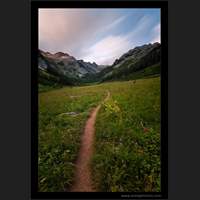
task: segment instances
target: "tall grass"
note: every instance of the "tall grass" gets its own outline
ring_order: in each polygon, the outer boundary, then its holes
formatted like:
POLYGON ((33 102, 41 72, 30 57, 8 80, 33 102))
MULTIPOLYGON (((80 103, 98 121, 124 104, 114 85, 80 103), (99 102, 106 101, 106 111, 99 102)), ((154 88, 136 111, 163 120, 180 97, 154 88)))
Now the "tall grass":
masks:
POLYGON ((96 85, 77 87, 67 87, 39 94, 39 150, 38 148, 39 155, 38 159, 39 169, 39 191, 44 192, 52 192, 67 191, 72 183, 75 168, 74 164, 77 157, 80 144, 80 137, 83 131, 85 123, 92 108, 98 105, 106 97, 108 89, 111 95, 109 99, 103 103, 101 108, 97 116, 95 141, 94 145, 95 149, 91 164, 94 183, 98 191, 131 191, 135 192, 156 191, 160 191, 160 77, 137 80, 136 83, 129 81, 106 83, 96 85), (68 114, 73 111, 75 115, 68 114))
POLYGON ((96 151, 92 162, 94 181, 96 184, 97 190, 111 192, 160 192, 160 78, 152 78, 154 79, 137 80, 135 84, 131 81, 127 82, 117 83, 110 84, 108 87, 112 94, 110 99, 106 102, 104 104, 97 118, 96 129, 96 138, 95 147, 96 151))
POLYGON ((74 165, 78 152, 80 144, 80 137, 85 123, 91 108, 98 104, 104 96, 103 91, 100 90, 96 91, 96 88, 89 86, 91 87, 68 88, 68 87, 52 91, 39 94, 39 150, 38 148, 39 156, 38 161, 39 175, 39 191, 46 192, 52 192, 65 191, 71 185, 74 173, 74 165), (69 112, 73 112, 77 115, 70 115, 69 112))

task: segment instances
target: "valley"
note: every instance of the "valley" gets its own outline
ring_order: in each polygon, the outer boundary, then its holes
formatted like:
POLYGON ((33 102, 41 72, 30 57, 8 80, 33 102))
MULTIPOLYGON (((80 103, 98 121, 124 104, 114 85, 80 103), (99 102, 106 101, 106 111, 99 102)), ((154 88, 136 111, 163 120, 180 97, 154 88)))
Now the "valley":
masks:
POLYGON ((113 64, 108 66, 104 65, 97 65, 94 61, 93 63, 82 61, 84 60, 78 60, 71 56, 66 53, 58 52, 53 54, 39 50, 38 55, 38 67, 39 87, 39 91, 46 91, 52 88, 52 89, 61 87, 65 85, 75 86, 86 85, 93 83, 100 83, 108 81, 123 80, 128 80, 156 75, 160 75, 160 66, 161 46, 158 42, 153 44, 146 44, 135 48, 130 50, 124 54, 118 59, 115 60, 113 64))
MULTIPOLYGON (((79 161, 83 146, 83 136, 87 129, 87 125, 96 107, 97 110, 95 116, 92 120, 93 137, 91 145, 93 149, 88 159, 87 166, 89 170, 90 178, 89 182, 93 191, 108 192, 160 192, 160 98, 161 46, 158 42, 153 44, 146 44, 128 51, 114 61, 112 65, 99 65, 94 62, 86 62, 82 60, 78 60, 66 53, 59 52, 54 54, 39 50, 38 55, 38 101, 39 105, 38 150, 38 184, 39 192, 70 192, 76 178, 81 176, 77 174, 77 168, 81 168, 84 162, 79 161)), ((75 190, 80 187, 75 185, 75 190)))

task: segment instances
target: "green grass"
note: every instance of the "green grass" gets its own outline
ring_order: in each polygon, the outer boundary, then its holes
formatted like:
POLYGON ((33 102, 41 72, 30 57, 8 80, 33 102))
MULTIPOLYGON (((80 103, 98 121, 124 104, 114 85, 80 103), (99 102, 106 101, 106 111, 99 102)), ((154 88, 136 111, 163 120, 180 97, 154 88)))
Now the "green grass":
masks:
POLYGON ((132 81, 126 82, 115 82, 107 86, 111 92, 111 98, 104 104, 97 117, 96 130, 96 138, 95 147, 96 151, 93 160, 93 175, 96 186, 99 191, 116 192, 126 192, 130 191, 135 192, 160 192, 160 78, 152 78, 154 79, 138 80, 133 85, 132 81))
POLYGON ((80 137, 83 131, 84 126, 91 108, 99 104, 107 95, 106 91, 109 90, 111 94, 110 99, 103 104, 97 116, 96 128, 95 151, 92 160, 92 171, 93 177, 97 190, 102 191, 137 191, 141 192, 146 191, 160 191, 160 77, 155 78, 143 79, 137 80, 134 85, 132 81, 114 82, 88 86, 76 87, 67 87, 39 94, 39 191, 46 192, 56 192, 63 191, 71 185, 74 173, 74 163, 76 159, 80 144, 80 137), (61 113, 75 112, 79 115, 72 116, 61 113))
POLYGON ((89 112, 91 108, 97 105, 105 95, 103 90, 100 88, 96 90, 98 87, 89 86, 87 87, 76 87, 70 88, 68 87, 52 91, 39 94, 39 166, 39 191, 46 192, 54 192, 63 191, 70 186, 72 181, 74 170, 74 162, 76 158, 78 152, 80 141, 80 136, 82 132, 85 122, 88 117, 89 112), (61 113, 74 112, 79 114, 75 116, 71 116, 66 114, 61 113))
POLYGON ((135 79, 148 78, 159 76, 160 76, 160 64, 156 64, 151 66, 150 66, 142 70, 136 71, 136 72, 124 77, 124 78, 121 79, 125 80, 131 80, 135 79))
POLYGON ((38 89, 39 93, 44 92, 45 92, 57 89, 62 88, 62 86, 60 85, 54 84, 56 85, 48 85, 38 84, 38 89))
POLYGON ((115 80, 126 81, 131 80, 142 79, 156 77, 160 76, 160 63, 154 65, 152 65, 141 70, 136 70, 138 71, 128 73, 128 74, 121 75, 122 73, 119 73, 120 75, 117 79, 116 77, 116 73, 115 75, 113 74, 112 76, 114 77, 109 80, 105 79, 105 80, 110 81, 117 81, 115 80))

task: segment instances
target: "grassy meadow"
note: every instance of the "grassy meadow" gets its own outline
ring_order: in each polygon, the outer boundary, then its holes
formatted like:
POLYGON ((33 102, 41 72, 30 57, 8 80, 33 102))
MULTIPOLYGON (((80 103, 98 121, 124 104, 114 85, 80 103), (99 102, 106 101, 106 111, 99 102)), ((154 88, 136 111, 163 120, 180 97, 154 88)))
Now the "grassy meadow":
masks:
POLYGON ((154 77, 156 78, 142 79, 131 81, 111 82, 88 86, 76 87, 66 87, 59 89, 39 93, 39 152, 38 171, 39 191, 44 192, 54 192, 65 191, 72 183, 74 172, 74 165, 80 145, 80 138, 86 121, 92 108, 98 105, 106 96, 108 91, 110 91, 110 98, 104 102, 97 116, 95 141, 94 145, 95 149, 91 164, 93 181, 97 191, 128 192, 160 192, 160 77, 154 77))
POLYGON ((133 85, 133 81, 123 82, 116 82, 106 86, 111 92, 111 96, 109 100, 105 102, 97 117, 96 128, 96 138, 95 147, 96 151, 94 156, 92 165, 94 181, 99 191, 114 192, 160 192, 160 78, 153 78, 151 79, 138 80, 133 85))
POLYGON ((38 147, 39 155, 39 176, 39 191, 49 192, 58 191, 64 191, 64 189, 70 186, 72 181, 74 169, 74 164, 78 151, 80 143, 80 136, 83 130, 85 122, 87 119, 90 112, 91 108, 96 106, 105 96, 103 89, 100 86, 97 93, 97 87, 89 86, 87 87, 68 87, 47 92, 43 92, 39 94, 39 143, 38 147), (74 115, 67 114, 71 112, 75 112, 74 115))

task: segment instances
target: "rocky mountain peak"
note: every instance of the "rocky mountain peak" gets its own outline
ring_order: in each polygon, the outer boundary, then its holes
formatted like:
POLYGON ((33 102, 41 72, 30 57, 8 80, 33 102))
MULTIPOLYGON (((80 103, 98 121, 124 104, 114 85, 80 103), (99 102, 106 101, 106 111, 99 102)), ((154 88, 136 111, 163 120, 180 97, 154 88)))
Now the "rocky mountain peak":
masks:
POLYGON ((160 44, 160 43, 157 42, 152 44, 151 43, 142 45, 143 46, 138 46, 134 48, 129 50, 127 53, 123 54, 120 58, 115 60, 113 64, 114 65, 112 66, 117 65, 121 62, 128 58, 129 57, 136 59, 138 58, 138 59, 140 58, 151 51, 153 49, 161 45, 160 44))
POLYGON ((54 54, 56 57, 63 57, 64 56, 69 57, 69 54, 61 52, 58 52, 54 54))

